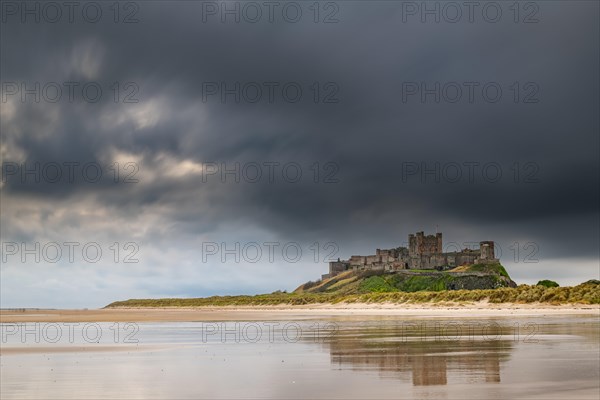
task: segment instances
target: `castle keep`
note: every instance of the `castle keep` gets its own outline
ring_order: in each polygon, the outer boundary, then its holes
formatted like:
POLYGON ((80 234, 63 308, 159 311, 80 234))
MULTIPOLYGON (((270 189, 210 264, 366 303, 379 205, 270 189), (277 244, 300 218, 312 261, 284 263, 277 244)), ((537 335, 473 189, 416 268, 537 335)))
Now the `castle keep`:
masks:
POLYGON ((481 241, 479 250, 471 249, 465 249, 453 252, 443 252, 442 233, 425 236, 423 231, 415 234, 410 234, 408 240, 408 248, 402 247, 387 250, 377 249, 375 255, 363 256, 354 255, 348 260, 340 260, 329 263, 329 273, 321 277, 325 279, 349 270, 357 271, 368 270, 375 270, 394 271, 406 269, 432 269, 441 270, 463 265, 469 265, 479 263, 492 263, 499 262, 494 255, 494 241, 481 241))

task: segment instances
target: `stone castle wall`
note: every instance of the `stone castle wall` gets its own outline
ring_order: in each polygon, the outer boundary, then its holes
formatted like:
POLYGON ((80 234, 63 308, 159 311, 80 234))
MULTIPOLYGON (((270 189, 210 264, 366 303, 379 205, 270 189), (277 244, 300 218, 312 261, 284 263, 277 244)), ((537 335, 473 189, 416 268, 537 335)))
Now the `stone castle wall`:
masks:
POLYGON ((474 264, 480 262, 498 262, 494 255, 494 241, 481 241, 479 250, 465 249, 458 252, 443 253, 442 232, 434 235, 424 235, 424 231, 409 235, 408 248, 400 247, 393 249, 377 249, 375 255, 364 256, 356 255, 351 256, 349 260, 340 260, 329 263, 329 274, 323 276, 324 278, 334 276, 342 272, 350 270, 356 271, 367 270, 384 270, 391 271, 405 269, 436 269, 474 264))

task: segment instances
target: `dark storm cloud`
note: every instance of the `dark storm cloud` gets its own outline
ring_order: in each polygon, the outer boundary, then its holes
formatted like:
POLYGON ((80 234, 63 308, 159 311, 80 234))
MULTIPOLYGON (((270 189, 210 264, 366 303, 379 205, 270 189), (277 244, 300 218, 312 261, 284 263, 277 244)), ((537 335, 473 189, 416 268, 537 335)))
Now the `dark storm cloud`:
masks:
POLYGON ((410 231, 439 228, 457 240, 476 240, 483 236, 508 242, 516 235, 540 242, 548 257, 573 256, 597 257, 598 219, 598 5, 593 3, 540 2, 539 24, 515 24, 507 9, 501 22, 422 23, 416 18, 402 23, 402 2, 339 2, 339 24, 314 24, 309 16, 299 22, 221 23, 216 17, 202 23, 202 2, 140 2, 139 24, 114 24, 108 17, 97 24, 23 24, 10 19, 2 27, 2 82, 100 82, 106 91, 102 101, 92 104, 83 100, 18 104, 8 120, 3 114, 3 139, 21 158, 2 153, 6 162, 96 162, 106 167, 114 153, 137 158, 141 182, 125 187, 106 176, 98 183, 23 184, 16 175, 8 179, 2 194, 58 201, 90 197, 110 208, 124 221, 133 210, 151 207, 178 228, 181 236, 201 234, 242 222, 297 241, 332 240, 348 244, 349 252, 400 243, 410 231), (183 161, 202 163, 298 162, 304 169, 302 182, 221 183, 214 177, 204 183, 197 175, 174 177, 169 171, 183 161), (226 83, 298 82, 304 90, 301 101, 291 104, 278 94, 273 101, 221 103, 218 93, 202 101, 207 82, 226 83), (407 81, 432 86, 437 82, 479 83, 474 102, 460 101, 421 102, 419 93, 403 101, 403 84, 407 81), (134 104, 112 103, 110 84, 114 82, 135 82, 140 89, 134 104), (335 162, 337 183, 311 182, 313 163, 335 162), (323 97, 327 81, 337 84, 336 103, 313 103, 310 86, 317 81, 323 97), (482 98, 480 88, 491 81, 502 87, 503 97, 496 104, 482 98), (462 178, 453 183, 444 175, 459 164, 462 178), (482 171, 489 163, 501 167, 502 177, 494 182, 492 170, 482 171), (439 166, 440 182, 419 172, 439 166), (514 103, 511 85, 519 81, 519 103, 514 103), (528 94, 539 103, 522 103, 528 94), (475 167, 473 180, 465 163, 475 167))

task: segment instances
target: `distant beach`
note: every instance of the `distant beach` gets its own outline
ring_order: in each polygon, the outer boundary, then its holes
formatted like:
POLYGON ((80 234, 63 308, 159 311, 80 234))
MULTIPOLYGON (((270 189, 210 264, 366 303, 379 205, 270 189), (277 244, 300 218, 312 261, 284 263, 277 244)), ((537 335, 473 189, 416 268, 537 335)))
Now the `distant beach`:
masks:
POLYGON ((425 304, 362 304, 358 303, 346 304, 316 304, 292 306, 288 305, 256 306, 226 306, 216 307, 212 306, 191 308, 177 307, 153 308, 114 308, 79 310, 36 309, 14 310, 0 310, 0 323, 37 322, 166 322, 189 321, 233 321, 256 320, 288 320, 327 317, 380 316, 435 317, 483 317, 562 315, 600 315, 600 305, 582 305, 570 304, 553 306, 545 304, 530 303, 526 304, 477 302, 468 305, 458 304, 441 304, 437 305, 425 304))

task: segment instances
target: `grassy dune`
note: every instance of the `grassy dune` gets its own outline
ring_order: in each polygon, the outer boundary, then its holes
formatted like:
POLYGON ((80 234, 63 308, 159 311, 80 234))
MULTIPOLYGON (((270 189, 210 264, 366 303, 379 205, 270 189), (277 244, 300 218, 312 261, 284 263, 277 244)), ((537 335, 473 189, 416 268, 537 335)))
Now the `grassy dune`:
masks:
MULTIPOLYGON (((389 292, 376 292, 357 294, 346 294, 338 292, 312 293, 299 292, 295 293, 278 293, 250 296, 217 296, 202 298, 133 299, 124 301, 119 301, 109 304, 106 308, 119 307, 190 307, 213 306, 249 306, 272 305, 299 305, 325 303, 378 303, 387 302, 400 304, 405 303, 474 302, 486 300, 491 303, 543 303, 552 305, 569 304, 600 304, 600 281, 589 281, 573 287, 547 287, 540 285, 520 285, 515 288, 505 288, 478 290, 454 290, 432 291, 402 292, 397 291, 389 292)), ((347 276, 341 279, 351 279, 347 276)))

